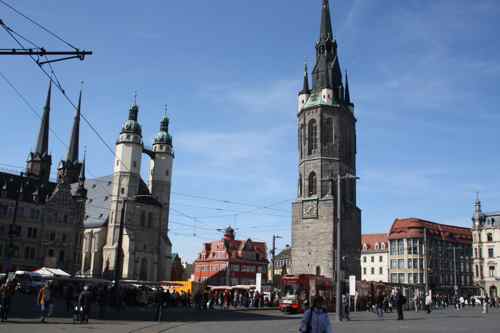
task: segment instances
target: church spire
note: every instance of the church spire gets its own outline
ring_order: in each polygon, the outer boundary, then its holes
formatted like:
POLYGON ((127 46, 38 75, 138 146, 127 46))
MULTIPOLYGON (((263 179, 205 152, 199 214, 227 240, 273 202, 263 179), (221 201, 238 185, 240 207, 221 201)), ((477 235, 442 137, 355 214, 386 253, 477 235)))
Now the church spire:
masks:
POLYGON ((76 113, 74 120, 69 148, 66 160, 71 162, 74 164, 78 162, 79 148, 79 137, 80 123, 81 103, 82 91, 80 90, 79 98, 76 113))
POLYGON ((304 75, 303 84, 303 88, 299 93, 299 95, 304 94, 310 94, 311 92, 309 88, 309 84, 308 73, 307 63, 305 63, 304 66, 304 75))
POLYGON ((349 104, 351 103, 350 96, 349 86, 348 79, 348 75, 346 70, 345 77, 345 94, 344 99, 347 104, 349 104))
POLYGON ((39 156, 48 155, 48 150, 49 128, 50 111, 51 101, 51 81, 49 81, 49 86, 43 113, 39 132, 36 147, 35 154, 38 154, 39 156))
POLYGON ((322 9, 321 21, 320 32, 320 40, 334 39, 333 38, 332 26, 331 19, 329 5, 329 1, 327 0, 323 0, 322 9))

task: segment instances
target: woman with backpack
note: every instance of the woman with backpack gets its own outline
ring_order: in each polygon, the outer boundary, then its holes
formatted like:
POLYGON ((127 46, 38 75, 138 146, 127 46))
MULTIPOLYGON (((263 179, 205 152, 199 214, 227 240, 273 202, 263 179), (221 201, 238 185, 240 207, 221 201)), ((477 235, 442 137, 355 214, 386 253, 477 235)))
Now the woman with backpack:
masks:
POLYGON ((299 330, 299 332, 304 333, 333 333, 328 314, 324 306, 324 299, 320 296, 315 296, 313 299, 311 308, 305 311, 299 330))

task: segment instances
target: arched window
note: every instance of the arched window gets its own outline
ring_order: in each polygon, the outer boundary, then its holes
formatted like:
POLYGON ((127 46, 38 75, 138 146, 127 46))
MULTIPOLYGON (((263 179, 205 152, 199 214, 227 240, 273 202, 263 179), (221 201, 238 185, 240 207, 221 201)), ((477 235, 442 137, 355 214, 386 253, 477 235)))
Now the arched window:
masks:
POLYGON ((298 191, 299 196, 302 196, 302 176, 303 175, 299 174, 299 178, 298 191))
POLYGON ((311 119, 308 124, 308 154, 312 154, 313 151, 317 149, 317 126, 316 121, 315 119, 311 119))
POLYGON ((298 131, 298 145, 299 155, 301 159, 303 157, 302 144, 302 133, 303 127, 301 126, 298 131))
POLYGON ((310 196, 317 194, 317 183, 316 176, 315 172, 311 172, 309 175, 308 188, 309 189, 308 194, 310 196))
POLYGON ((323 136, 324 140, 323 144, 332 144, 333 142, 333 122, 332 118, 327 118, 324 124, 323 132, 323 136))
POLYGON ((145 227, 146 219, 146 215, 144 211, 141 211, 140 220, 141 227, 145 227))

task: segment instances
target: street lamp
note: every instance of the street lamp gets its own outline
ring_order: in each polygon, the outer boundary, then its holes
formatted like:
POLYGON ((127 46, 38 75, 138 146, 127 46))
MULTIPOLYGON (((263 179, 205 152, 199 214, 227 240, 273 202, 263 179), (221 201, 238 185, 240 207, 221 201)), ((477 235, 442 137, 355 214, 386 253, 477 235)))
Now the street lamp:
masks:
MULTIPOLYGON (((360 178, 348 173, 344 175, 339 174, 334 178, 327 178, 331 183, 331 190, 333 196, 333 191, 334 181, 338 182, 337 183, 337 210, 336 219, 337 217, 336 226, 336 256, 335 260, 336 268, 336 316, 335 314, 336 321, 342 321, 342 312, 341 285, 342 281, 340 272, 341 270, 341 220, 341 179, 350 179, 357 180, 360 178)), ((335 210, 334 206, 332 204, 332 209, 335 210)))
POLYGON ((273 233, 272 244, 272 252, 271 250, 272 258, 272 273, 271 275, 272 279, 272 283, 273 289, 275 286, 275 259, 276 243, 276 239, 281 239, 282 237, 278 235, 274 235, 273 233))

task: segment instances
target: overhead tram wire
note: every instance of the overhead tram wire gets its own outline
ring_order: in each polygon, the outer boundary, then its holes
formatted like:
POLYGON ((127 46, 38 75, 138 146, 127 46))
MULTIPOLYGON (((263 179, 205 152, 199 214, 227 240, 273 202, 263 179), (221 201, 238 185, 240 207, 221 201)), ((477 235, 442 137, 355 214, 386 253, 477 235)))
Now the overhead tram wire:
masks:
POLYGON ((76 50, 80 50, 79 49, 70 43, 65 40, 61 37, 44 26, 33 19, 24 14, 5 1, 4 0, 0 0, 0 3, 7 7, 30 22, 46 32, 65 44, 70 47, 76 50))

